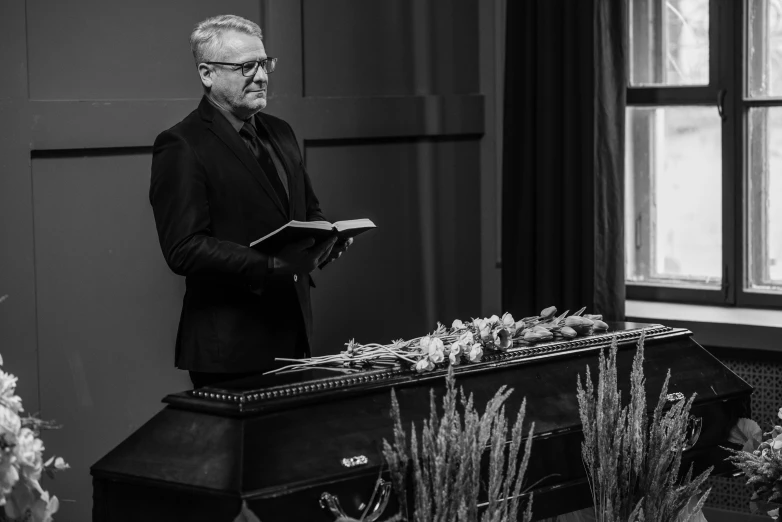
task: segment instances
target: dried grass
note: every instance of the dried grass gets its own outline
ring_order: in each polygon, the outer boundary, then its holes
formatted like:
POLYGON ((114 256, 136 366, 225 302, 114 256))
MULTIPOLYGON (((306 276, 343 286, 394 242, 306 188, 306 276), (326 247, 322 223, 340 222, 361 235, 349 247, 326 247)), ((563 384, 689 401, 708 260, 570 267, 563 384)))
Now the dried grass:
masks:
MULTIPOLYGON (((583 431, 582 456, 590 483, 597 522, 676 522, 685 511, 691 497, 702 493, 701 488, 711 472, 712 467, 692 479, 692 466, 682 481, 678 479, 690 410, 695 396, 678 402, 665 412, 670 371, 667 375, 650 422, 647 416, 643 363, 644 357, 644 335, 639 339, 631 375, 631 396, 628 405, 623 408, 621 394, 617 386, 617 337, 613 339, 607 359, 601 350, 599 358, 597 388, 593 384, 589 367, 586 368, 585 389, 578 376, 577 392, 583 431)), ((695 508, 680 522, 686 522, 700 512, 710 490, 701 495, 695 508)))
MULTIPOLYGON (((488 403, 482 416, 476 411, 472 395, 466 396, 463 389, 457 393, 452 367, 446 377, 447 390, 442 403, 442 416, 438 416, 434 393, 430 391, 430 415, 419 431, 411 424, 409 445, 402 423, 400 408, 394 391, 392 389, 392 415, 394 423, 394 443, 383 440, 383 452, 390 469, 392 483, 398 499, 403 520, 417 522, 513 522, 518 520, 523 481, 530 456, 534 425, 530 425, 521 456, 526 400, 522 403, 510 433, 510 444, 504 404, 512 391, 503 385, 488 403), (488 484, 481 483, 481 457, 488 446, 488 484), (487 493, 488 507, 478 509, 480 492, 487 493), (412 506, 412 513, 408 513, 408 506, 412 506)), ((532 495, 530 495, 522 521, 531 521, 532 495)))

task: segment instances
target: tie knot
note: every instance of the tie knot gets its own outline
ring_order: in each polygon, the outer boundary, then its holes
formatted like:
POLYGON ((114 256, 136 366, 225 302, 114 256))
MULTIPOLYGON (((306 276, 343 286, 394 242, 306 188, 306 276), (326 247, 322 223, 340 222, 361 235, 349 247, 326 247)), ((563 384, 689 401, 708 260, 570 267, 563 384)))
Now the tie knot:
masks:
POLYGON ((259 138, 257 133, 256 130, 252 124, 248 122, 244 124, 240 131, 240 134, 244 134, 250 137, 250 138, 257 139, 259 138))

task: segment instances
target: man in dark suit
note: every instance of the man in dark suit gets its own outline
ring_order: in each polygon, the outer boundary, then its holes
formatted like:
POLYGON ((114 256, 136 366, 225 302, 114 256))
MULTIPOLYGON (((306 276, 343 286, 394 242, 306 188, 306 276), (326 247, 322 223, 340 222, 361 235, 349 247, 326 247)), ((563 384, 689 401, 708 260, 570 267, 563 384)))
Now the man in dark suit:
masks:
POLYGON ((247 246, 253 241, 273 231, 291 220, 325 220, 291 127, 282 119, 258 113, 266 107, 268 76, 274 69, 277 60, 266 55, 257 24, 231 14, 207 19, 196 26, 190 41, 205 94, 198 107, 181 122, 160 134, 154 143, 150 195, 163 256, 173 272, 186 277, 186 291, 176 339, 175 365, 189 371, 195 388, 260 372, 273 368, 275 357, 298 358, 308 355, 312 324, 310 286, 315 286, 309 274, 320 264, 340 256, 350 243, 335 246, 335 237, 316 245, 312 239, 287 246, 281 251, 269 256, 247 246))

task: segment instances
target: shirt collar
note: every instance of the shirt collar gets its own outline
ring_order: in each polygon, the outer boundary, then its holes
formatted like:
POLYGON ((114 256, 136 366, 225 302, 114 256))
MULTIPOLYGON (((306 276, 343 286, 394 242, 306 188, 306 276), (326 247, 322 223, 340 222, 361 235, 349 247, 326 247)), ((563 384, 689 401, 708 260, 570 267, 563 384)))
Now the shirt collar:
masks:
POLYGON ((228 121, 235 130, 239 132, 246 122, 252 124, 252 117, 245 121, 240 119, 230 112, 226 110, 214 103, 208 96, 207 99, 211 105, 217 109, 228 121))

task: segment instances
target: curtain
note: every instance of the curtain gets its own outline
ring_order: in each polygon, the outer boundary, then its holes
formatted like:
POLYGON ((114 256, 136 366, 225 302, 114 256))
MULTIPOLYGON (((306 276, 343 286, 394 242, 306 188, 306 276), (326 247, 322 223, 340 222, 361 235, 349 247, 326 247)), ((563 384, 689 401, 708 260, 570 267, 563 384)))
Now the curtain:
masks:
POLYGON ((602 313, 607 320, 624 320, 624 123, 627 39, 626 2, 614 0, 528 0, 507 2, 503 145, 502 248, 502 309, 520 317, 536 314, 543 308, 554 304, 560 312, 588 307, 587 313, 602 313))

